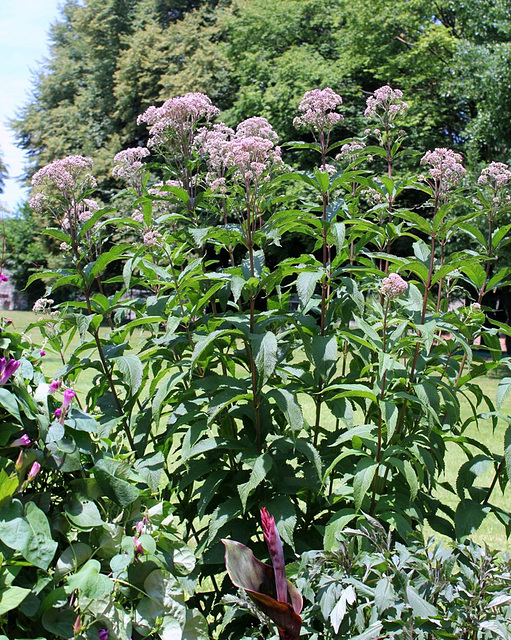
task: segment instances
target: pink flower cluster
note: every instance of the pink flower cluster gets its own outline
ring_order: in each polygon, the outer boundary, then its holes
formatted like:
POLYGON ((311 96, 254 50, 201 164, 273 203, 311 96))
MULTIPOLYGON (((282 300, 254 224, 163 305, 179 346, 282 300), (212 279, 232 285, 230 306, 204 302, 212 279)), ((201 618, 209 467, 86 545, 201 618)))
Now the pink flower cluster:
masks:
POLYGON ((226 166, 233 169, 235 177, 239 178, 246 184, 258 182, 266 171, 271 165, 280 164, 281 160, 280 148, 274 147, 274 143, 271 140, 257 136, 249 136, 247 137, 235 138, 231 140, 226 151, 226 166))
POLYGON ((90 219, 95 212, 99 210, 99 204, 95 201, 91 199, 85 199, 76 205, 76 211, 78 216, 78 220, 83 223, 90 219))
POLYGON ((158 231, 154 230, 150 230, 143 234, 143 242, 146 247, 157 246, 161 245, 162 235, 158 231))
POLYGON ((421 160, 421 165, 429 165, 429 174, 435 183, 435 187, 439 193, 444 194, 450 188, 458 185, 466 173, 465 169, 462 165, 462 156, 450 149, 444 148, 437 148, 432 151, 427 151, 421 160))
POLYGON ((34 304, 32 310, 36 313, 45 313, 51 311, 51 307, 54 303, 54 299, 44 298, 39 298, 34 304))
POLYGON ((62 159, 56 160, 45 166, 35 173, 32 179, 32 186, 54 185, 60 191, 65 194, 71 194, 78 186, 94 187, 96 184, 95 178, 88 172, 92 169, 93 161, 91 158, 78 155, 73 155, 62 159))
POLYGON ((407 283, 399 274, 395 273, 391 273, 388 277, 383 278, 380 289, 380 294, 386 298, 390 300, 398 297, 402 295, 407 291, 408 287, 407 283))
POLYGON ((506 186, 511 179, 511 172, 509 169, 507 164, 499 162, 492 162, 489 166, 483 169, 478 180, 478 185, 489 185, 496 189, 506 186))
POLYGON ((375 91, 373 95, 368 98, 366 102, 366 109, 364 113, 365 117, 369 118, 375 115, 379 115, 379 111, 387 115, 390 121, 407 110, 409 106, 406 102, 402 101, 403 94, 401 90, 397 89, 392 89, 389 85, 384 85, 375 91))
POLYGON ((278 143, 278 136, 266 118, 262 117, 251 117, 239 123, 236 129, 236 137, 254 137, 252 136, 263 138, 270 140, 274 143, 278 143))
POLYGON ((345 158, 350 162, 353 162, 358 156, 360 151, 366 147, 365 143, 361 141, 354 141, 352 142, 343 144, 340 152, 336 157, 337 161, 338 160, 345 158))
POLYGON ((213 105, 209 97, 202 93, 188 93, 183 96, 167 100, 161 107, 150 106, 145 112, 138 117, 137 124, 145 123, 150 127, 148 147, 163 145, 170 137, 187 135, 192 132, 198 122, 202 120, 210 120, 220 114, 219 109, 213 105))
POLYGON ((335 111, 342 104, 342 100, 341 96, 334 92, 330 87, 323 89, 317 89, 306 92, 298 108, 302 114, 294 118, 293 123, 296 128, 311 128, 318 131, 329 131, 336 125, 343 121, 343 116, 335 111))
POLYGON ((150 151, 144 147, 132 147, 117 153, 114 157, 114 162, 116 163, 112 170, 112 176, 124 179, 131 180, 143 166, 142 159, 150 155, 150 151))
POLYGON ((246 183, 257 182, 271 165, 282 163, 279 147, 274 147, 279 138, 268 121, 261 117, 253 117, 239 123, 235 131, 222 123, 215 125, 209 130, 204 128, 199 131, 195 141, 197 149, 207 156, 207 162, 210 170, 207 177, 208 182, 212 191, 219 190, 225 193, 225 181, 224 176, 227 169, 233 169, 235 177, 239 178, 246 183))
POLYGON ((206 154, 208 157, 208 165, 212 171, 222 175, 226 167, 226 151, 230 141, 235 135, 234 130, 223 123, 214 124, 211 129, 204 127, 199 130, 195 138, 195 147, 200 154, 206 154))

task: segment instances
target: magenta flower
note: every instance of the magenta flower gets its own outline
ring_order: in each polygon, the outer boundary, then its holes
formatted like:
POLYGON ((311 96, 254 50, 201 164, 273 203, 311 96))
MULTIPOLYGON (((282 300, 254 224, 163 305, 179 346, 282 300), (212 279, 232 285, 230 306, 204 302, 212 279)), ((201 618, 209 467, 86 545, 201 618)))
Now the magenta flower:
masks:
POLYGON ((31 444, 31 440, 29 436, 27 434, 23 434, 23 435, 12 442, 10 446, 13 447, 28 446, 31 444))
POLYGON ((144 552, 142 544, 136 535, 133 538, 135 561, 138 562, 140 556, 144 554, 144 552))
POLYGON ((280 537, 276 528, 274 519, 264 507, 261 514, 264 537, 268 547, 271 561, 273 566, 263 563, 257 559, 249 548, 238 542, 230 540, 221 540, 226 548, 225 561, 228 574, 234 585, 245 590, 247 594, 261 610, 267 616, 278 626, 280 640, 298 640, 302 622, 300 615, 303 605, 302 597, 296 587, 286 579, 285 572, 284 556, 280 537))
POLYGON ((61 385, 60 381, 52 381, 49 386, 49 393, 52 394, 59 390, 61 385))
POLYGON ((40 349, 40 356, 43 357, 46 355, 46 351, 42 349, 40 349))
POLYGON ((27 482, 31 482, 35 479, 39 472, 41 467, 40 463, 36 462, 34 462, 28 474, 27 478, 27 482))
POLYGON ((63 398, 62 409, 67 410, 71 404, 72 400, 76 395, 75 391, 71 389, 67 389, 64 391, 63 398))
POLYGON ((7 358, 0 358, 0 386, 5 385, 8 380, 15 372, 20 366, 20 362, 14 359, 5 360, 7 358))
POLYGON ((59 420, 61 419, 62 415, 62 408, 57 408, 54 413, 54 416, 59 420))
POLYGON ((109 634, 109 630, 107 629, 100 629, 98 633, 98 636, 99 640, 108 640, 109 634))
POLYGON ((6 276, 2 273, 0 273, 0 282, 4 282, 8 281, 8 277, 6 276))

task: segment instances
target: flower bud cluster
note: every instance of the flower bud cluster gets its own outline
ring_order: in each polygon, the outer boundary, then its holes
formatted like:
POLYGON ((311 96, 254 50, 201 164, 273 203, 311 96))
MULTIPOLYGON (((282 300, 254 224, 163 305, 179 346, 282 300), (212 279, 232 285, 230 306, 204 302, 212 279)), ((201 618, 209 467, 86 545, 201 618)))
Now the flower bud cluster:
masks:
POLYGON ((342 97, 335 92, 330 87, 323 89, 317 89, 306 92, 298 108, 302 114, 294 118, 293 123, 296 128, 309 128, 318 131, 329 131, 335 126, 343 122, 344 117, 335 111, 342 103, 342 97))
POLYGON ((435 188, 443 195, 451 188, 457 186, 465 175, 466 171, 462 164, 462 156, 451 149, 443 148, 437 148, 432 151, 427 151, 420 161, 421 165, 425 165, 429 166, 429 173, 435 184, 435 188))
POLYGON ((361 141, 354 141, 342 145, 340 153, 336 155, 336 160, 347 159, 349 163, 354 161, 365 147, 365 143, 361 141))
POLYGON ((115 165, 112 170, 112 176, 131 181, 143 166, 142 160, 146 157, 150 155, 150 151, 144 147, 132 147, 117 153, 114 157, 115 165))
POLYGON ((188 93, 183 96, 167 100, 161 107, 150 106, 145 112, 138 117, 137 124, 145 123, 150 127, 148 147, 161 146, 171 138, 190 134, 201 120, 210 120, 220 114, 219 109, 213 105, 209 97, 202 93, 188 93))
POLYGON ((366 102, 366 108, 364 113, 365 117, 369 118, 376 115, 380 118, 387 116, 389 121, 391 121, 408 110, 409 106, 406 102, 402 101, 403 94, 401 90, 397 89, 392 89, 389 85, 384 85, 375 91, 373 95, 368 98, 366 102))
POLYGON ((72 155, 62 159, 56 160, 45 166, 35 173, 32 179, 32 186, 50 186, 54 185, 58 190, 65 194, 70 195, 79 187, 87 187, 91 188, 97 185, 93 176, 88 172, 92 169, 93 163, 91 158, 78 155, 72 155))
POLYGON ((51 307, 54 303, 54 300, 49 298, 39 298, 34 304, 32 310, 35 313, 44 313, 51 312, 51 307))
POLYGON ((478 185, 489 185, 495 189, 495 190, 503 187, 507 185, 511 179, 511 172, 509 169, 507 164, 499 162, 492 162, 489 166, 483 169, 478 180, 478 185))
POLYGON ((388 277, 383 278, 380 289, 380 294, 389 300, 396 298, 402 295, 407 291, 408 287, 407 283, 399 274, 395 273, 391 273, 388 277))

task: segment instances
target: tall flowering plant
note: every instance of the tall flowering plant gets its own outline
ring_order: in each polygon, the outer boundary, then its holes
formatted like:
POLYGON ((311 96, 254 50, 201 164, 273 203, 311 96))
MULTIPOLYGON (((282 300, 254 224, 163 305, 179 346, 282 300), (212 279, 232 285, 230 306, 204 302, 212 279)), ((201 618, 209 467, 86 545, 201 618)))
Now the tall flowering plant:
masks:
MULTIPOLYGON (((149 145, 117 154, 114 175, 127 183, 128 210, 96 211, 84 222, 79 220, 82 205, 76 204, 77 248, 67 234, 74 260, 64 274, 45 274, 53 287, 74 284, 80 295, 67 305, 61 321, 75 327, 83 341, 69 357, 65 354, 57 380, 73 390, 81 371, 92 368, 95 378, 81 406, 80 393, 62 410, 54 430, 73 429, 69 421, 84 408, 95 416, 94 437, 109 446, 108 462, 94 462, 94 482, 127 511, 145 497, 141 476, 173 507, 184 536, 191 539, 202 561, 197 572, 201 585, 194 598, 207 612, 215 612, 226 590, 216 579, 223 570, 221 540, 238 539, 240 543, 226 542, 230 576, 257 601, 289 617, 291 628, 275 618, 277 626, 292 637, 300 632, 291 589, 283 579, 284 549, 336 548, 346 526, 376 517, 402 542, 414 537, 424 524, 463 540, 491 509, 508 528, 510 517, 491 502, 496 482, 507 483, 505 457, 470 438, 466 431, 493 402, 480 391, 477 378, 500 363, 499 322, 485 329, 486 292, 508 282, 508 272, 495 269, 495 258, 507 235, 496 223, 507 202, 507 167, 492 165, 482 173, 475 204, 467 206, 468 176, 456 151, 438 148, 425 153, 419 177, 400 178, 398 171, 405 137, 398 125, 408 110, 399 90, 386 85, 369 96, 366 113, 372 127, 359 137, 332 143, 333 128, 342 125, 342 97, 330 88, 311 90, 297 107, 296 125, 314 139, 289 146, 307 149, 318 160, 313 171, 291 170, 283 164, 277 134, 265 118, 255 116, 231 128, 218 120, 219 112, 204 94, 187 94, 146 110, 138 122, 149 125, 149 145), (459 505, 452 508, 436 494, 446 463, 447 442, 458 444, 468 457, 450 491, 459 505), (279 522, 278 535, 270 517, 263 511, 263 524, 273 566, 265 569, 251 559, 261 502, 279 522), (101 233, 127 239, 87 263, 86 235, 97 222, 101 233), (307 251, 295 256, 295 233, 308 240, 307 251), (270 260, 287 243, 294 258, 270 260), (472 347, 478 341, 489 349, 490 359, 481 358, 472 347), (487 487, 477 474, 493 467, 493 479, 487 487), (464 397, 472 399, 470 417, 460 413, 464 397), (452 253, 450 241, 459 235, 463 248, 452 253), (123 266, 113 274, 104 271, 116 260, 123 266), (246 583, 240 565, 248 566, 253 574, 246 583), (475 226, 478 219, 486 220, 485 233, 475 226), (271 594, 260 582, 271 578, 271 594), (112 294, 100 288, 107 278, 112 294), (154 485, 155 468, 163 474, 154 485)), ((153 545, 145 529, 130 531, 124 550, 138 567, 150 558, 153 545)), ((56 181, 44 185, 58 210, 58 228, 48 232, 62 239, 67 183, 56 181)), ((236 619, 217 621, 216 635, 237 633, 236 619)), ((71 174, 81 204, 92 194, 80 191, 84 173, 71 174)), ((137 626, 148 634, 159 618, 154 616, 137 626)), ((499 407, 489 416, 497 428, 499 407)), ((71 430, 65 438, 84 444, 71 430)), ((507 386, 498 393, 503 403, 507 386)))

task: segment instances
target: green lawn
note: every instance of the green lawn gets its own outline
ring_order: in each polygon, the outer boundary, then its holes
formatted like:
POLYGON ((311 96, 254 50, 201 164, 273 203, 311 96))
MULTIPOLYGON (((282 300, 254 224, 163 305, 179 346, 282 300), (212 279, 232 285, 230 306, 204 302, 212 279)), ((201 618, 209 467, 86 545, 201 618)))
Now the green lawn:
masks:
MULTIPOLYGON (((477 425, 473 424, 469 427, 466 435, 483 442, 493 451, 504 452, 504 434, 507 425, 501 420, 494 432, 489 420, 480 419, 477 425)), ((511 549, 511 542, 506 539, 504 527, 492 516, 488 516, 473 538, 477 542, 481 544, 485 543, 494 548, 511 549)), ((448 464, 443 480, 454 485, 459 467, 468 459, 458 446, 451 444, 447 458, 448 464)), ((37 320, 37 315, 31 312, 13 311, 4 311, 1 316, 12 319, 15 330, 22 332, 32 323, 37 320)), ((502 367, 496 372, 479 380, 480 387, 494 401, 500 379, 508 374, 506 368, 502 367)), ((43 368, 48 377, 52 378, 62 365, 61 357, 46 345, 43 368)), ((497 485, 492 496, 492 502, 503 508, 511 508, 511 489, 509 485, 503 493, 497 485)), ((314 407, 311 398, 305 396, 302 400, 305 417, 310 423, 313 419, 314 407)), ((85 372, 78 381, 77 390, 84 393, 92 382, 93 373, 85 372)), ((453 508, 457 506, 457 497, 442 488, 438 494, 442 501, 453 508)), ((26 335, 36 345, 42 344, 42 336, 37 328, 32 328, 26 335)), ((511 393, 506 399, 503 409, 503 414, 511 416, 511 393)), ((490 470, 477 484, 486 487, 491 481, 492 474, 490 470)), ((467 402, 462 412, 465 418, 469 415, 469 406, 467 402)), ((71 344, 72 347, 78 343, 76 335, 71 344)), ((426 536, 430 534, 431 530, 425 529, 426 536)))

